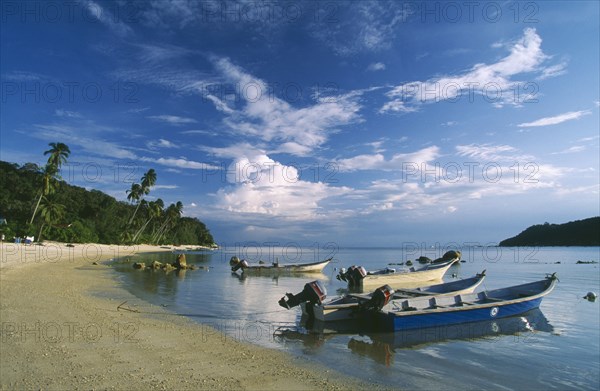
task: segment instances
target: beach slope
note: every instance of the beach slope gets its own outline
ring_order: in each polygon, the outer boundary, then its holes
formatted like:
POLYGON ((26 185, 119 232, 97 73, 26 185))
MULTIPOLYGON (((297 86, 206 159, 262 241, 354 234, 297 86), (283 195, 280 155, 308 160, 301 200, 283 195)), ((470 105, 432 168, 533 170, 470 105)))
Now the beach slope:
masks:
POLYGON ((303 358, 253 345, 227 337, 211 327, 195 323, 186 318, 169 313, 162 308, 142 302, 120 287, 112 270, 101 261, 138 252, 161 250, 152 246, 124 247, 97 245, 78 245, 70 247, 55 243, 42 246, 27 246, 3 243, 0 256, 0 317, 1 329, 0 352, 0 389, 116 389, 145 390, 160 389, 263 390, 348 389, 372 389, 376 387, 319 367, 303 358), (143 314, 117 308, 124 301, 129 309, 144 308, 143 314))

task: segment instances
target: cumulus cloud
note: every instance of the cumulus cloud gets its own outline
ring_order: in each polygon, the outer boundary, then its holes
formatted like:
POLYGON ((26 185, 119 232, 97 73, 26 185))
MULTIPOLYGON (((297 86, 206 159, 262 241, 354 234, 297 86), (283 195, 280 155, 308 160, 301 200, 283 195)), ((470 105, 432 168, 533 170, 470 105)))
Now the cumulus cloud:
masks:
POLYGON ((235 159, 227 169, 227 180, 230 185, 218 191, 216 206, 221 209, 242 214, 255 214, 272 216, 286 219, 308 221, 318 219, 321 213, 321 202, 329 197, 343 195, 351 190, 344 187, 332 187, 322 182, 310 182, 301 179, 297 168, 277 162, 265 155, 258 155, 251 157, 244 156, 235 159))

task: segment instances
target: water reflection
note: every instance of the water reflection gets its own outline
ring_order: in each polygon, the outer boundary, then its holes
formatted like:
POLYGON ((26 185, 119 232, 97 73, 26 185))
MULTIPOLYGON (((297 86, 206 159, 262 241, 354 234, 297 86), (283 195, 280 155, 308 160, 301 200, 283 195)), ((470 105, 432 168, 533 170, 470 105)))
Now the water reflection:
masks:
POLYGON ((481 339, 499 338, 501 336, 518 335, 524 339, 529 338, 535 332, 540 332, 552 333, 554 329, 540 309, 536 309, 519 316, 499 319, 492 321, 473 322, 456 325, 445 326, 395 332, 378 332, 373 324, 365 320, 361 321, 326 322, 301 317, 298 327, 278 330, 276 334, 280 342, 301 342, 303 346, 313 350, 324 347, 329 339, 349 338, 346 346, 352 353, 370 358, 375 362, 389 366, 394 362, 394 352, 398 349, 409 349, 420 348, 426 345, 450 341, 475 341, 481 339))
POLYGON ((270 273, 260 274, 251 274, 245 273, 231 272, 231 276, 239 281, 243 284, 249 280, 255 279, 259 281, 262 279, 264 281, 269 280, 277 284, 281 278, 291 278, 307 280, 313 280, 328 281, 329 277, 322 273, 309 273, 287 272, 270 273))

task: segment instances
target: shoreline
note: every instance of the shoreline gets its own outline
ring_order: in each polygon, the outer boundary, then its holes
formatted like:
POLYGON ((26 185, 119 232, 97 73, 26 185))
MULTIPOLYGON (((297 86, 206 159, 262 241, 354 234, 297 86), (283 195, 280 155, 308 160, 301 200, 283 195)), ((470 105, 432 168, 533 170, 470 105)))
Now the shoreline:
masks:
POLYGON ((1 323, 0 358, 0 389, 126 389, 269 389, 273 390, 336 389, 380 389, 379 385, 364 382, 321 367, 306 358, 236 340, 211 327, 171 313, 163 308, 142 301, 128 292, 115 281, 112 269, 101 263, 109 259, 141 253, 174 250, 151 246, 116 246, 89 244, 69 247, 61 243, 50 242, 43 246, 2 243, 0 260, 0 319, 1 323), (130 308, 144 308, 144 313, 118 310, 118 306, 125 301, 130 308))

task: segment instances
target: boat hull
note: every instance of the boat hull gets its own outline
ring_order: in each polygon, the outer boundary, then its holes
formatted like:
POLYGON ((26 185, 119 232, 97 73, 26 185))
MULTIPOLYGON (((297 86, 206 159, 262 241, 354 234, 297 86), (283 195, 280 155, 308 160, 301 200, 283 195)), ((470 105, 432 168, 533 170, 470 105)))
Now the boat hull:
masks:
POLYGON ((418 286, 417 284, 430 281, 441 280, 447 270, 454 264, 455 260, 442 265, 437 265, 424 270, 420 269, 415 271, 385 274, 367 275, 361 280, 359 284, 362 288, 377 287, 384 285, 389 285, 393 288, 403 286, 418 286))
POLYGON ((243 273, 253 274, 284 273, 321 273, 323 269, 327 266, 330 260, 325 260, 325 261, 313 263, 303 264, 276 265, 252 265, 243 269, 243 273))
MULTIPOLYGON (((313 309, 313 315, 316 319, 324 322, 346 320, 357 319, 366 315, 365 313, 357 311, 359 306, 359 300, 367 300, 371 297, 367 295, 363 296, 355 295, 353 296, 347 296, 319 305, 315 305, 313 309)), ((438 296, 462 294, 472 293, 483 281, 485 277, 485 273, 470 278, 435 285, 421 287, 416 290, 399 290, 394 295, 392 301, 413 296, 430 296, 434 295, 438 296)), ((308 314, 306 306, 303 306, 303 312, 308 314)))
POLYGON ((398 301, 384 306, 382 310, 374 315, 380 326, 383 330, 394 331, 409 330, 452 325, 471 322, 486 321, 519 315, 539 307, 544 296, 551 292, 556 284, 557 278, 553 275, 541 281, 487 291, 462 295, 423 297, 398 301))
POLYGON ((419 314, 408 316, 399 316, 393 313, 381 313, 379 314, 384 330, 395 331, 409 330, 436 327, 448 326, 457 324, 492 320, 519 315, 531 310, 539 308, 542 299, 541 297, 533 300, 510 304, 496 304, 492 303, 478 308, 454 310, 455 311, 443 311, 436 313, 419 314))

